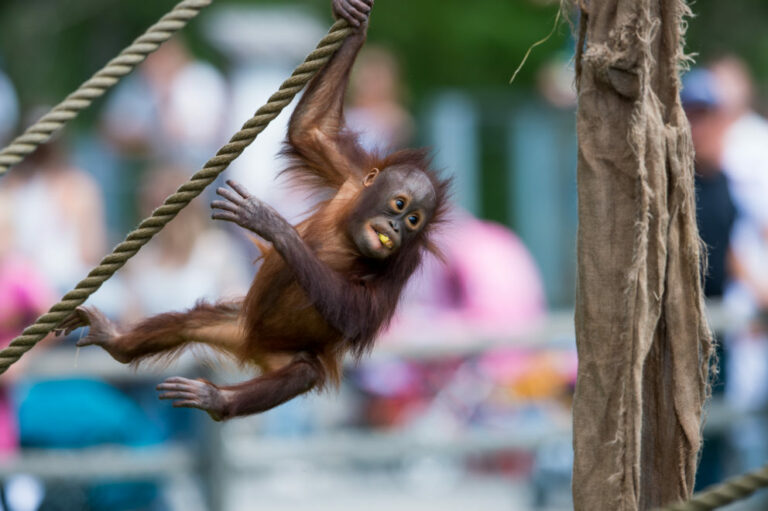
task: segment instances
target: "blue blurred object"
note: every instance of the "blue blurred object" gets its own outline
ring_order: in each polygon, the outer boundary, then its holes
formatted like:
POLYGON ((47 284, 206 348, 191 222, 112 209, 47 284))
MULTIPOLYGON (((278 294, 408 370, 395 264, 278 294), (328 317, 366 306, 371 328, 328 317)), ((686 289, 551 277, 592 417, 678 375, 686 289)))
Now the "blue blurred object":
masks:
POLYGON ((718 89, 716 79, 713 73, 705 69, 699 68, 692 69, 682 77, 682 81, 681 100, 684 108, 688 109, 693 108, 697 108, 710 109, 718 107, 722 104, 720 93, 718 89))
MULTIPOLYGON (((19 404, 18 414, 21 445, 25 447, 78 449, 103 444, 116 444, 137 447, 158 444, 164 440, 161 428, 147 417, 143 410, 130 398, 115 388, 101 381, 88 379, 67 379, 20 384, 15 390, 16 399, 19 404)), ((85 490, 88 511, 119 511, 164 509, 157 484, 152 481, 97 481, 85 490)), ((54 491, 46 497, 51 501, 46 504, 52 509, 60 509, 63 497, 54 491)), ((69 489, 78 490, 76 485, 69 489)))
POLYGON ((150 421, 136 403, 113 387, 100 381, 84 379, 46 381, 22 386, 18 389, 22 394, 18 413, 22 446, 42 448, 79 448, 103 444, 117 444, 135 446, 143 446, 161 443, 163 439, 158 426, 150 421))

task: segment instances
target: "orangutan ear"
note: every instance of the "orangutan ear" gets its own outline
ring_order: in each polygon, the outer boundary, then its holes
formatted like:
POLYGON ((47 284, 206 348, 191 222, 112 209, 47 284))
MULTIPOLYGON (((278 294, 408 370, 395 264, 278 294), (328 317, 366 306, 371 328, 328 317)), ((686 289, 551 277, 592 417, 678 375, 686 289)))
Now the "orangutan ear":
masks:
POLYGON ((380 172, 378 168, 373 168, 365 177, 363 180, 363 184, 366 188, 367 187, 371 186, 376 178, 379 174, 379 172, 380 172))

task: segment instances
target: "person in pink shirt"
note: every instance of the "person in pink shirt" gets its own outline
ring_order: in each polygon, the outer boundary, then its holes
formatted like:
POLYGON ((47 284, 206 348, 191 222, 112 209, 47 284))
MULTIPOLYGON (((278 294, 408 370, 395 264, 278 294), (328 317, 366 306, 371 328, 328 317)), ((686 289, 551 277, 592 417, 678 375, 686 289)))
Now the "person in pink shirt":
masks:
MULTIPOLYGON (((52 291, 35 269, 20 257, 3 253, 0 247, 0 348, 4 348, 27 326, 31 323, 53 303, 52 291)), ((10 402, 7 385, 0 385, 0 457, 13 453, 18 446, 18 424, 10 402)))
MULTIPOLYGON (((390 329, 384 333, 381 343, 437 346, 471 344, 485 338, 504 339, 530 330, 540 325, 546 314, 547 304, 540 273, 532 256, 521 240, 509 229, 501 225, 475 218, 467 213, 456 210, 436 237, 435 243, 441 250, 443 262, 435 258, 424 262, 423 269, 411 279, 390 329)), ((395 357, 364 363, 357 373, 357 383, 369 398, 363 414, 376 427, 393 427, 415 419, 433 398, 435 381, 440 381, 442 386, 464 373, 456 369, 465 364, 451 356, 445 361, 432 360, 424 363, 395 357)), ((479 356, 476 367, 485 379, 499 385, 507 385, 510 378, 539 392, 555 392, 550 384, 545 388, 528 377, 528 367, 547 368, 547 374, 558 373, 552 382, 562 387, 563 381, 575 376, 575 356, 544 357, 512 346, 491 350, 479 356)))
POLYGON ((530 253, 521 240, 510 230, 502 225, 477 219, 466 213, 456 210, 439 233, 435 243, 443 254, 444 261, 433 259, 425 261, 423 270, 412 278, 387 338, 398 338, 408 334, 426 339, 434 337, 428 333, 439 330, 440 335, 434 340, 441 343, 486 335, 499 335, 519 333, 536 325, 546 312, 546 299, 540 273, 530 253))

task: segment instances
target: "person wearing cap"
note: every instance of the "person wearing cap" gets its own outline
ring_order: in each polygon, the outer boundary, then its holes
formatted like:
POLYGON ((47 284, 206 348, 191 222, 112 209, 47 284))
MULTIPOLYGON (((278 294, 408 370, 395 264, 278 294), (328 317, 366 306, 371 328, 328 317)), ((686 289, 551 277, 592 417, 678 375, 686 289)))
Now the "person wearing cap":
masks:
POLYGON ((689 120, 695 152, 695 184, 697 208, 697 221, 700 235, 707 248, 708 254, 708 270, 705 277, 705 296, 710 297, 721 297, 724 292, 726 281, 728 253, 732 228, 736 219, 736 209, 730 192, 728 180, 720 165, 724 139, 729 123, 727 116, 722 108, 722 99, 719 93, 715 76, 707 69, 693 69, 683 77, 683 87, 681 93, 681 100, 689 120))
MULTIPOLYGON (((731 409, 742 414, 743 418, 729 428, 720 441, 726 441, 729 455, 740 471, 752 469, 762 464, 768 455, 768 441, 764 434, 768 425, 768 417, 764 412, 768 403, 768 264, 768 122, 753 110, 751 81, 743 63, 732 56, 714 62, 706 69, 694 69, 683 78, 682 100, 689 117, 696 154, 697 203, 701 235, 709 249, 709 290, 722 277, 720 290, 730 314, 747 318, 744 327, 727 332, 721 344, 719 384, 724 388, 725 399, 731 409), (731 206, 727 205, 724 197, 725 189, 730 190, 731 206), (725 223, 731 224, 727 246, 725 239, 725 223)), ((708 460, 704 452, 697 480, 704 484, 722 478, 722 460, 708 460)), ((704 445, 717 446, 718 439, 708 438, 704 445)), ((762 501, 761 509, 767 508, 768 501, 762 501)), ((716 452, 710 447, 710 458, 716 452)))

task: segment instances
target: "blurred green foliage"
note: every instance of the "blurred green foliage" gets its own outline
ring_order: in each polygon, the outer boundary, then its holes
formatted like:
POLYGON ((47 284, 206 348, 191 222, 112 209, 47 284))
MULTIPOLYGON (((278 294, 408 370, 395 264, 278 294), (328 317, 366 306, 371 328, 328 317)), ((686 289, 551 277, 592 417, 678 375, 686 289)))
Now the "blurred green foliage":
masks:
MULTIPOLYGON (((415 101, 442 87, 475 88, 506 87, 509 78, 528 46, 548 33, 556 11, 556 4, 539 5, 543 2, 480 0, 471 3, 452 0, 381 0, 376 4, 369 39, 392 49, 401 57, 406 81, 415 101)), ((24 105, 55 102, 74 88, 175 4, 172 0, 141 2, 125 0, 4 0, 0 5, 0 58, 17 85, 24 105)), ((220 0, 199 15, 183 33, 195 50, 224 68, 227 64, 216 57, 201 39, 199 19, 206 16, 208 10, 234 3, 256 5, 270 2, 252 0, 220 0)), ((521 84, 529 83, 536 65, 552 51, 561 47, 568 36, 568 28, 564 26, 554 38, 533 54, 517 81, 521 84)), ((307 6, 331 22, 329 0, 295 0, 289 3, 307 6)))

